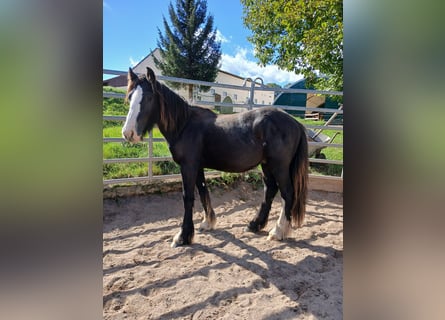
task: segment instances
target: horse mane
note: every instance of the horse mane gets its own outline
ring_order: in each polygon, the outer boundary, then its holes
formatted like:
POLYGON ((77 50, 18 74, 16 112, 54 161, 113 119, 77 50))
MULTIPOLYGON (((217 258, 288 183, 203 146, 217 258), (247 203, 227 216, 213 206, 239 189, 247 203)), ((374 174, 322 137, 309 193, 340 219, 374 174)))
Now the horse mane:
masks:
POLYGON ((160 116, 159 125, 163 127, 168 132, 175 136, 181 132, 184 127, 187 120, 189 116, 191 106, 183 99, 173 91, 165 85, 157 81, 155 83, 155 89, 159 95, 160 109, 160 116))
POLYGON ((133 81, 130 77, 129 75, 127 78, 127 88, 124 101, 125 104, 129 103, 129 95, 132 90, 142 81, 147 78, 146 77, 145 75, 140 75, 142 76, 139 76, 137 81, 133 81))
POLYGON ((197 111, 208 112, 212 115, 216 116, 213 112, 207 109, 189 105, 184 99, 165 85, 156 80, 152 82, 147 79, 146 75, 141 75, 136 79, 134 80, 128 77, 127 90, 125 98, 125 103, 128 103, 129 97, 130 94, 135 87, 143 82, 147 81, 148 85, 152 88, 153 92, 157 94, 159 101, 159 121, 158 126, 164 130, 170 137, 177 137, 184 127, 193 110, 197 111))

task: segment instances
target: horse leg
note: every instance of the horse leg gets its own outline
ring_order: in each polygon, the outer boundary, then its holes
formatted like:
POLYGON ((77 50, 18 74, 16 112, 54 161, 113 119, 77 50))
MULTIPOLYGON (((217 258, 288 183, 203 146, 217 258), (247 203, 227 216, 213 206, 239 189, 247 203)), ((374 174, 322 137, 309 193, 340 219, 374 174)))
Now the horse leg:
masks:
POLYGON ((197 170, 193 166, 181 165, 181 171, 183 186, 183 192, 184 212, 183 223, 181 229, 175 236, 171 245, 173 248, 179 245, 188 245, 192 243, 194 235, 193 213, 194 199, 194 191, 197 174, 197 170))
POLYGON ((268 236, 268 240, 282 240, 286 238, 290 229, 291 223, 291 210, 293 202, 293 188, 289 173, 287 166, 283 166, 280 168, 286 168, 286 170, 280 170, 276 177, 280 191, 282 199, 282 210, 278 219, 275 226, 270 231, 268 236))
POLYGON ((263 177, 264 187, 264 199, 258 212, 256 216, 249 224, 246 229, 248 231, 257 232, 262 229, 266 226, 269 214, 271 208, 272 202, 278 190, 278 187, 275 179, 266 164, 262 164, 263 177))
POLYGON ((206 185, 205 180, 204 171, 201 167, 198 172, 196 183, 200 197, 201 202, 205 212, 205 216, 198 230, 213 230, 215 226, 216 222, 216 218, 215 213, 211 205, 211 203, 208 189, 206 185))

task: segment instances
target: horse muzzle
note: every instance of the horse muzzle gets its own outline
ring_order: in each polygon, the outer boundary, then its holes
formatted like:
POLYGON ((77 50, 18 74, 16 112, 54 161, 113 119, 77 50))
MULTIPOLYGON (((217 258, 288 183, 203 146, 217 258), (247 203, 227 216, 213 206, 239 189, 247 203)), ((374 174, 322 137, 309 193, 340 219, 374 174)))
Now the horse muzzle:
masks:
POLYGON ((133 130, 128 130, 130 131, 123 131, 122 134, 126 141, 133 143, 137 143, 141 141, 142 141, 142 136, 137 135, 133 130))

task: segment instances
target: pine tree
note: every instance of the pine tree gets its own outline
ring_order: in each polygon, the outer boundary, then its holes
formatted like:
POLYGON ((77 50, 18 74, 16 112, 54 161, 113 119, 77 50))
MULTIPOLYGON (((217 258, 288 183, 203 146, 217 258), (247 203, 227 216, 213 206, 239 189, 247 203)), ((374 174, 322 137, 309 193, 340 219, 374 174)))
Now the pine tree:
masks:
MULTIPOLYGON (((169 14, 172 26, 169 25, 163 16, 163 22, 165 30, 163 35, 158 27, 159 38, 157 42, 161 54, 162 60, 155 59, 155 63, 165 76, 169 76, 213 82, 216 78, 218 71, 219 62, 221 57, 221 43, 216 40, 216 31, 213 27, 213 15, 207 15, 207 2, 204 0, 176 0, 176 11, 170 1, 169 8, 169 14)), ((191 101, 193 93, 193 85, 188 85, 189 98, 191 101)), ((171 82, 171 86, 178 88, 180 84, 171 82)), ((201 88, 205 90, 210 88, 201 88)))

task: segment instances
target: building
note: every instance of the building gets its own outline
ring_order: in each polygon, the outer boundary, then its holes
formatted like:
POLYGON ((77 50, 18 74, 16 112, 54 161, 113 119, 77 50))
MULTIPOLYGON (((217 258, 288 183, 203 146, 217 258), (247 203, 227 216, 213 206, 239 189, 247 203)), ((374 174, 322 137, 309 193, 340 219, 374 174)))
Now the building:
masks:
MULTIPOLYGON (((237 104, 248 104, 251 85, 252 81, 222 70, 219 70, 215 82, 217 83, 241 86, 246 87, 246 90, 242 89, 222 88, 216 86, 207 91, 202 90, 197 86, 194 87, 193 97, 194 103, 199 104, 199 101, 212 102, 218 103, 219 102, 237 104)), ((144 58, 137 65, 133 67, 133 72, 146 74, 146 67, 150 67, 154 71, 156 75, 161 75, 162 73, 156 66, 153 58, 154 56, 161 61, 160 50, 157 48, 144 58)), ((255 90, 253 104, 270 105, 274 102, 274 95, 273 91, 265 91, 255 90)), ((126 88, 127 84, 127 80, 126 76, 119 76, 103 81, 103 85, 116 87, 119 88, 126 88)), ((175 91, 187 101, 188 96, 188 92, 184 87, 173 91, 175 91)), ((258 89, 262 86, 259 84, 255 84, 255 85, 258 89)))
MULTIPOLYGON (((339 109, 339 102, 335 100, 328 96, 322 95, 311 94, 301 93, 280 93, 276 98, 273 105, 280 105, 300 107, 315 108, 322 108, 339 109)), ((304 118, 321 119, 328 120, 332 114, 332 113, 315 112, 303 111, 287 111, 292 114, 304 118)), ((313 90, 314 88, 306 86, 306 79, 302 79, 287 87, 287 89, 304 89, 313 90)), ((342 122, 342 113, 336 118, 342 122)))

